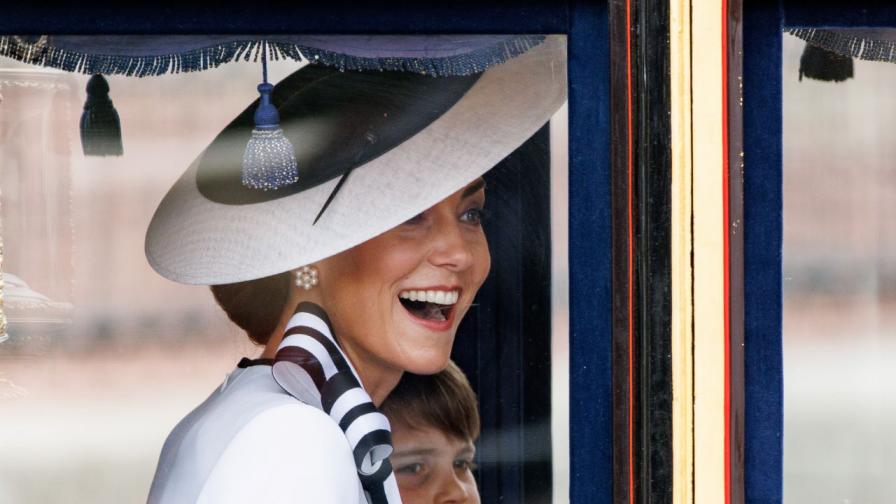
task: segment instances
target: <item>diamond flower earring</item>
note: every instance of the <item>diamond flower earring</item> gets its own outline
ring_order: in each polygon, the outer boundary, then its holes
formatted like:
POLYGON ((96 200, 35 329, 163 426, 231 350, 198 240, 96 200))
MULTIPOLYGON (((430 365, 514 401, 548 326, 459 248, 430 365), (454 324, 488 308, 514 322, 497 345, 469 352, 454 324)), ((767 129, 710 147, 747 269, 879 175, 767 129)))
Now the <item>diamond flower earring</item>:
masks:
POLYGON ((296 286, 304 288, 305 290, 309 290, 318 284, 318 271, 316 267, 307 265, 299 268, 295 271, 295 280, 296 286))

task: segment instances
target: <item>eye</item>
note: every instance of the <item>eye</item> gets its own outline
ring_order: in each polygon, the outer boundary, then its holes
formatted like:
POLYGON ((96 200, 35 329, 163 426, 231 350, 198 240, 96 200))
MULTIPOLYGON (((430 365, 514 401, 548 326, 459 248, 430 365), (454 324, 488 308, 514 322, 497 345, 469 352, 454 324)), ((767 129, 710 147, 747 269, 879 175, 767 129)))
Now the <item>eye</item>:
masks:
POLYGON ((453 462, 454 469, 458 470, 473 471, 478 467, 476 463, 471 460, 465 459, 458 459, 453 462))
POLYGON ((406 463, 397 465, 394 471, 396 479, 398 480, 400 487, 405 488, 417 489, 424 488, 430 480, 431 472, 430 467, 424 462, 408 462, 406 463))
POLYGON ((461 214, 460 219, 463 222, 475 225, 479 225, 487 218, 488 214, 484 208, 480 207, 473 207, 468 209, 461 214))
POLYGON ((423 463, 410 463, 399 467, 394 471, 397 473, 411 475, 418 475, 422 474, 425 469, 423 463))

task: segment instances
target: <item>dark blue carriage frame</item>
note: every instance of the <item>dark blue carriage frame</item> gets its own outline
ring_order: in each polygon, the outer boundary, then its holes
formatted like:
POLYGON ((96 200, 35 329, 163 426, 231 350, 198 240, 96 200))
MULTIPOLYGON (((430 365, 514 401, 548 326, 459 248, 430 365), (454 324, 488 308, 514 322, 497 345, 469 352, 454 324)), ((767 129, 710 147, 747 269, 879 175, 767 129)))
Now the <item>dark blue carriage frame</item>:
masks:
POLYGON ((423 6, 409 2, 375 2, 360 6, 327 2, 314 5, 265 6, 250 2, 225 9, 157 3, 151 7, 107 7, 82 3, 42 8, 22 4, 6 10, 0 20, 0 34, 85 34, 294 33, 560 33, 569 35, 569 188, 570 356, 570 498, 572 503, 609 503, 613 501, 612 477, 611 300, 610 132, 608 22, 605 2, 567 2, 542 2, 513 6, 484 2, 449 2, 423 6))

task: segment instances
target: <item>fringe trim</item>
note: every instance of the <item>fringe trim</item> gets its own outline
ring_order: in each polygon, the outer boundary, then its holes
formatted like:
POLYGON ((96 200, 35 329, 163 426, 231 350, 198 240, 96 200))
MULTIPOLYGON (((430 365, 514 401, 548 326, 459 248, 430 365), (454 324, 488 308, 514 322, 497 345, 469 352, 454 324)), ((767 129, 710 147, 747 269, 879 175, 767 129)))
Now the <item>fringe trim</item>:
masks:
MULTIPOLYGON (((265 42, 259 39, 236 41, 181 53, 153 56, 128 56, 78 53, 50 46, 44 36, 34 41, 33 37, 1 36, 0 41, 0 55, 12 58, 25 63, 85 74, 121 75, 141 77, 208 70, 233 61, 257 61, 265 42)), ((510 38, 505 42, 466 54, 439 58, 376 58, 358 57, 280 41, 267 41, 268 58, 276 60, 289 58, 337 68, 342 71, 353 70, 402 71, 437 76, 461 76, 475 74, 522 54, 543 41, 545 37, 540 35, 529 35, 510 38)))
POLYGON ((871 61, 879 61, 896 63, 896 42, 887 40, 878 40, 846 35, 833 30, 800 28, 786 30, 791 34, 804 40, 809 44, 846 56, 871 61))

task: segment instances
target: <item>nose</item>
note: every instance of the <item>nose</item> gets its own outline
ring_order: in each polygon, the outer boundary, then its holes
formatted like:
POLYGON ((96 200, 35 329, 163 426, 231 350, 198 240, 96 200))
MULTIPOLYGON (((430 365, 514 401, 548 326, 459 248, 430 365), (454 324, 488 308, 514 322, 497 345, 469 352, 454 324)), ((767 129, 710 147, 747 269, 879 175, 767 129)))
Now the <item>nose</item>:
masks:
POLYGON ((457 474, 452 471, 453 474, 447 475, 441 479, 439 488, 436 494, 435 502, 439 504, 464 504, 472 501, 470 499, 471 497, 466 484, 458 478, 457 474))
POLYGON ((432 247, 429 257, 429 262, 436 266, 446 268, 452 271, 463 271, 470 267, 473 261, 472 243, 463 228, 463 224, 452 217, 445 216, 438 219, 438 224, 433 228, 432 247))

